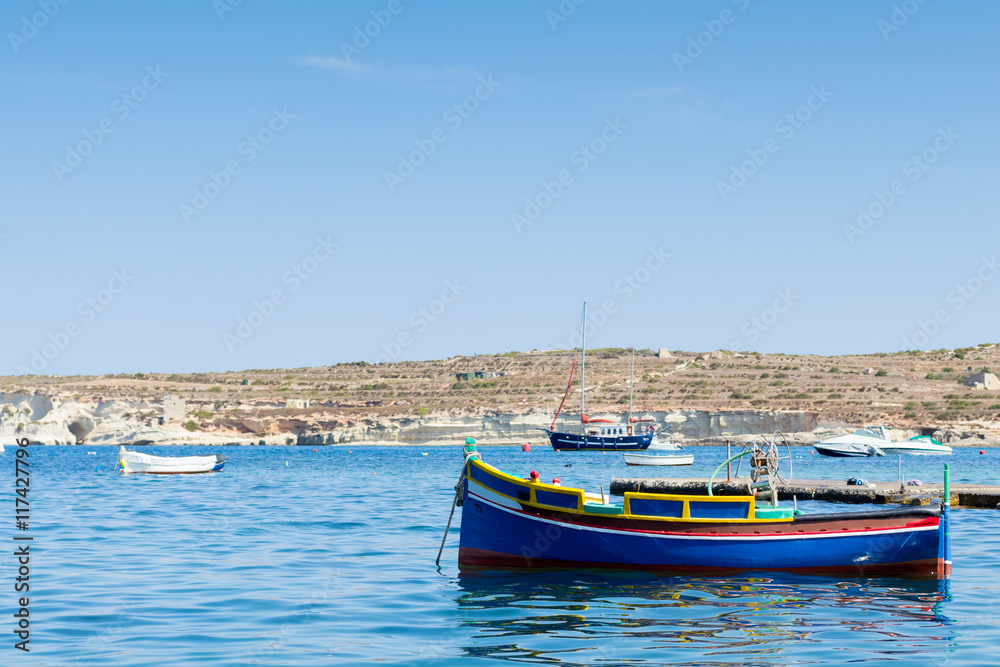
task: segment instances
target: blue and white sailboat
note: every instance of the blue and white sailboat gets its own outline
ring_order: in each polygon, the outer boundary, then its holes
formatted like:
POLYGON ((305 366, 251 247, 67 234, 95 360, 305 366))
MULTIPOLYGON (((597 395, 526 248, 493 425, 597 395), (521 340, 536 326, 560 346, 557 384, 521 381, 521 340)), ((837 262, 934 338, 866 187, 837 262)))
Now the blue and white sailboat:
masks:
MULTIPOLYGON (((588 451, 592 450, 613 451, 645 451, 653 441, 657 431, 657 423, 653 420, 632 418, 632 384, 630 380, 630 401, 628 418, 624 423, 605 419, 593 419, 586 416, 585 403, 585 356, 586 302, 583 303, 583 317, 581 357, 581 428, 579 433, 555 430, 555 424, 571 388, 575 363, 571 368, 570 379, 563 399, 549 429, 545 429, 554 450, 588 451)), ((634 351, 632 363, 634 375, 634 351)))

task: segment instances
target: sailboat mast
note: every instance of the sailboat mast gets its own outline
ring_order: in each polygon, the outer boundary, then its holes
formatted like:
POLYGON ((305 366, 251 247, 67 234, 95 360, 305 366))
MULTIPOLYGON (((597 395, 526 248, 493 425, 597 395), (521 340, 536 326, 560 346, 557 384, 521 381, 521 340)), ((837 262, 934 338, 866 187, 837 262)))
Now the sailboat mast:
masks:
POLYGON ((583 302, 583 309, 582 332, 581 377, 581 422, 583 422, 585 411, 585 360, 586 338, 586 309, 587 303, 583 302))
MULTIPOLYGON (((628 423, 631 425, 631 423, 633 404, 633 396, 634 374, 634 350, 633 348, 631 359, 630 386, 629 405, 628 419, 628 423)), ((630 425, 629 428, 631 429, 630 425)))

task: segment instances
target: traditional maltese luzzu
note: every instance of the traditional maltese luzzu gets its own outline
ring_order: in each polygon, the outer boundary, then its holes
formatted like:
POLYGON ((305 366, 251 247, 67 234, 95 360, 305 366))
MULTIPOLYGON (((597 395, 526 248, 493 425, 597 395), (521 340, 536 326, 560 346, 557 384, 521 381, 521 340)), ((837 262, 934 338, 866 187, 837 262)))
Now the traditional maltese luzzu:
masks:
POLYGON ((692 572, 750 571, 755 570, 853 574, 867 576, 876 574, 944 577, 951 573, 948 521, 949 497, 948 470, 945 466, 945 493, 942 505, 809 515, 789 507, 758 503, 767 492, 752 496, 675 495, 627 492, 620 503, 611 503, 601 494, 540 482, 535 472, 527 480, 504 472, 483 462, 473 443, 466 445, 465 467, 455 498, 462 506, 459 564, 462 569, 481 566, 507 568, 566 567, 593 567, 692 572))

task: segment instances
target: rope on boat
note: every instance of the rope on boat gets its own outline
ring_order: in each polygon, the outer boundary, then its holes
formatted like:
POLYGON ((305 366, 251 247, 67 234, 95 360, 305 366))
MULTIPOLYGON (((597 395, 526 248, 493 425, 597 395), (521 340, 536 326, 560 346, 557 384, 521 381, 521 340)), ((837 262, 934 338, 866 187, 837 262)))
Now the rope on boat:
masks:
POLYGON ((707 491, 709 497, 713 495, 712 487, 716 476, 724 466, 728 466, 733 460, 739 460, 735 476, 739 477, 743 456, 751 455, 749 488, 760 500, 769 500, 772 506, 777 507, 777 492, 774 485, 774 478, 786 485, 792 474, 792 458, 786 437, 779 431, 775 431, 770 437, 757 435, 752 442, 743 444, 743 451, 731 456, 716 468, 709 479, 707 491), (780 460, 788 459, 789 471, 787 477, 781 475, 779 471, 780 460), (779 456, 779 438, 781 444, 785 445, 786 456, 779 456))
POLYGON ((450 514, 435 563, 438 567, 448 533, 450 529, 450 525, 453 519, 455 508, 462 505, 462 500, 466 471, 468 463, 468 459, 472 456, 478 458, 478 454, 471 454, 467 449, 463 465, 462 472, 455 486, 455 497, 452 504, 450 514))
POLYGON ((565 394, 556 412, 549 430, 554 432, 556 422, 570 391, 572 384, 573 376, 575 369, 575 360, 571 367, 571 371, 565 394))

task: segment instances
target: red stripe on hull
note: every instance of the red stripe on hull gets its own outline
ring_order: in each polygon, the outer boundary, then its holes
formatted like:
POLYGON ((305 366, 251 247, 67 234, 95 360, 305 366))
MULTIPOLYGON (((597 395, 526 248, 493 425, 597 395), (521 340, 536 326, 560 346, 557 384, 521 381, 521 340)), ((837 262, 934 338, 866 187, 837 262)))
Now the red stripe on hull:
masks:
MULTIPOLYGON (((861 533, 877 534, 881 531, 896 531, 906 528, 938 526, 941 517, 931 517, 903 523, 896 517, 856 519, 846 512, 842 517, 834 517, 822 522, 809 522, 805 516, 800 522, 776 521, 772 523, 717 523, 677 521, 661 522, 629 517, 582 515, 586 521, 578 519, 582 516, 537 508, 528 510, 504 507, 502 510, 532 518, 539 518, 562 524, 630 533, 658 535, 717 538, 722 537, 751 537, 755 538, 851 535, 861 533), (815 530, 805 530, 806 525, 815 530), (825 529, 818 526, 830 526, 825 529)), ((470 490, 469 497, 495 504, 470 490)))
POLYGON ((851 574, 863 577, 874 575, 937 577, 951 575, 951 563, 940 559, 933 559, 858 567, 853 565, 834 567, 760 568, 735 568, 704 566, 678 566, 660 567, 653 565, 570 561, 536 558, 530 559, 531 565, 525 565, 526 559, 522 556, 460 546, 458 558, 459 569, 469 569, 499 567, 505 569, 570 568, 593 568, 646 571, 665 573, 708 573, 721 574, 754 571, 778 571, 808 574, 851 574))

